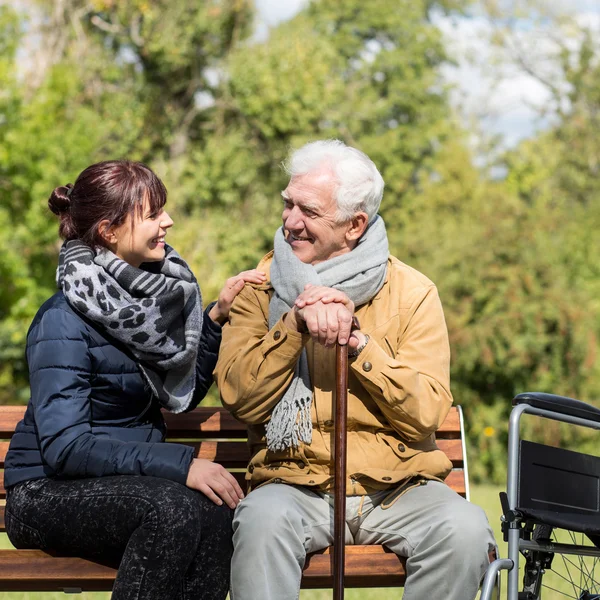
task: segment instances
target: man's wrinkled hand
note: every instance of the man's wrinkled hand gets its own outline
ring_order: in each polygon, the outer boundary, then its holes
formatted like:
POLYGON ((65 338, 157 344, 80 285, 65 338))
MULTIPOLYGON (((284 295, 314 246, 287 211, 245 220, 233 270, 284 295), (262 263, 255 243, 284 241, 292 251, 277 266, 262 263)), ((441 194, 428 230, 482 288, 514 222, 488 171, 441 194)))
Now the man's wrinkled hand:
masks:
POLYGON ((321 302, 324 304, 335 303, 341 303, 352 313, 354 313, 354 304, 350 298, 343 292, 335 288, 307 284, 302 292, 295 301, 295 305, 299 308, 304 308, 305 306, 321 302))
POLYGON ((328 303, 328 304, 319 301, 312 304, 308 304, 302 308, 294 307, 296 318, 305 322, 307 329, 313 340, 322 345, 329 348, 334 346, 338 342, 343 345, 348 343, 352 322, 352 313, 344 304, 337 302, 328 303))

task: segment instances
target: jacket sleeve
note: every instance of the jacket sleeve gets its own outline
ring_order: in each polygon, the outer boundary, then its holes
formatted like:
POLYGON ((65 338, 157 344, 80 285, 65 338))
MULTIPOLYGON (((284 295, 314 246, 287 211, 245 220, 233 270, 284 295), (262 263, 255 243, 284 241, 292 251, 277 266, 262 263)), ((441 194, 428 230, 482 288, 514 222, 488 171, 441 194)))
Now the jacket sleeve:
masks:
POLYGON ((148 475, 166 478, 185 484, 194 449, 176 444, 120 441, 93 433, 91 402, 93 370, 89 349, 89 338, 83 324, 77 316, 63 310, 50 310, 31 328, 27 343, 27 355, 30 373, 31 401, 43 459, 57 476, 82 478, 123 474, 132 475, 148 475))
POLYGON ((213 302, 207 306, 204 312, 204 317, 196 364, 196 381, 194 397, 186 412, 193 410, 205 397, 212 384, 213 380, 212 374, 217 362, 222 335, 222 327, 211 319, 208 314, 215 303, 213 302))
POLYGON ((436 287, 431 285, 413 301, 409 309, 405 326, 398 342, 395 356, 391 357, 372 337, 361 353, 351 364, 352 371, 377 404, 393 429, 410 441, 420 441, 434 433, 444 421, 452 404, 452 396, 450 392, 450 353, 447 329, 442 307, 436 287))
POLYGON ((309 337, 288 329, 283 323, 283 317, 269 331, 267 317, 258 300, 258 294, 265 293, 246 285, 233 304, 228 322, 223 329, 223 339, 215 373, 215 377, 220 393, 223 405, 230 410, 237 419, 248 424, 260 424, 268 421, 272 411, 291 382, 296 363, 309 337))

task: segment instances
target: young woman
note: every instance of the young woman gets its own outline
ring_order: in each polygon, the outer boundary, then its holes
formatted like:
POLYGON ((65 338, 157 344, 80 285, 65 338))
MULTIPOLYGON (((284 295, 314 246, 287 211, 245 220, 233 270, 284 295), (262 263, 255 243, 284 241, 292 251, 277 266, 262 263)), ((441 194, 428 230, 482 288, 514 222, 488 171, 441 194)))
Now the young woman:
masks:
POLYGON ((37 548, 86 557, 119 567, 112 599, 167 600, 224 599, 228 592, 232 511, 244 495, 233 477, 219 465, 194 457, 191 447, 164 442, 165 426, 160 407, 176 412, 191 410, 202 400, 211 384, 221 336, 220 323, 226 321, 232 301, 247 282, 262 283, 266 277, 257 271, 248 271, 228 280, 218 299, 203 312, 200 291, 194 275, 180 256, 164 240, 173 222, 164 209, 168 193, 159 178, 144 164, 127 161, 107 161, 85 168, 74 185, 56 188, 49 199, 49 208, 60 217, 60 234, 65 240, 60 253, 57 274, 58 292, 43 304, 32 323, 26 343, 32 395, 23 420, 18 425, 5 461, 6 531, 16 548, 37 548))

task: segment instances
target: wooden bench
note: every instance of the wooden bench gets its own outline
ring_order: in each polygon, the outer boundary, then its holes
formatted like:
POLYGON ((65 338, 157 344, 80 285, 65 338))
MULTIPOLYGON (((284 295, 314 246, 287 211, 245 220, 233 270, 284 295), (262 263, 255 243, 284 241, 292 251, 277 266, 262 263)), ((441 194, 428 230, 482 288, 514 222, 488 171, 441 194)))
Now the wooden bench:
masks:
MULTIPOLYGON (((114 569, 84 559, 52 555, 39 550, 9 550, 0 550, 0 591, 110 591, 116 574, 114 569)), ((246 428, 222 408, 199 408, 189 413, 181 415, 165 414, 168 426, 168 440, 195 446, 198 457, 217 461, 233 472, 243 488, 244 471, 249 459, 249 452, 246 442, 246 428)), ((384 587, 403 586, 405 578, 404 561, 381 546, 347 546, 345 559, 346 587, 384 587)), ((453 470, 445 482, 457 492, 468 499, 468 479, 461 412, 459 407, 453 407, 437 435, 438 445, 453 462, 453 470)), ((308 556, 302 582, 302 588, 327 588, 332 586, 333 558, 328 549, 308 556)), ((0 406, 0 469, 4 467, 5 456, 16 425, 23 416, 24 406, 0 406)), ((5 493, 0 472, 0 531, 5 532, 4 515, 5 493)))

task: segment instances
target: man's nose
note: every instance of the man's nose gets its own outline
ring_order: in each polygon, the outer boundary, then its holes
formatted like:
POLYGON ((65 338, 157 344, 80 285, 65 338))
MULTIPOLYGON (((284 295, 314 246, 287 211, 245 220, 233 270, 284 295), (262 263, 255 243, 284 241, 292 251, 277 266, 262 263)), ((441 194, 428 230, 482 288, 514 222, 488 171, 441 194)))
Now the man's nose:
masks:
POLYGON ((294 229, 303 229, 302 212, 298 207, 294 206, 293 208, 285 210, 283 214, 283 219, 285 228, 289 230, 294 229))

